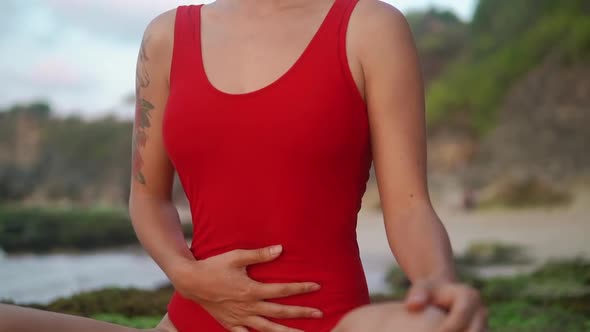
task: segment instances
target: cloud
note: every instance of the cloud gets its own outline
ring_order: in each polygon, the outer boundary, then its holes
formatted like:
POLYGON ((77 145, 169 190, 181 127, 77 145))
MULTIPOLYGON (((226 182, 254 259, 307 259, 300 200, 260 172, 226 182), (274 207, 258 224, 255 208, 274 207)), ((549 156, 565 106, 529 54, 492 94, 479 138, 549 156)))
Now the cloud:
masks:
POLYGON ((143 30, 152 18, 165 11, 182 4, 188 4, 192 2, 188 0, 175 1, 171 0, 127 0, 123 1, 119 0, 102 0, 98 1, 78 0, 42 0, 43 4, 52 11, 57 18, 66 24, 69 24, 78 28, 86 30, 91 33, 95 33, 104 37, 122 40, 135 40, 140 37, 143 30))
POLYGON ((15 22, 18 22, 18 13, 22 13, 27 5, 24 1, 12 0, 4 0, 0 5, 0 27, 4 32, 7 28, 11 28, 16 25, 15 22))
POLYGON ((91 79, 76 66, 64 58, 58 57, 45 57, 32 66, 29 73, 25 77, 29 83, 43 88, 60 89, 76 89, 85 88, 92 85, 92 79, 91 79))
POLYGON ((41 98, 49 100, 62 113, 81 109, 89 113, 101 112, 110 108, 120 100, 121 96, 133 90, 134 66, 137 49, 136 43, 121 43, 99 37, 80 29, 59 27, 57 36, 53 40, 43 43, 44 35, 35 32, 40 29, 23 29, 6 41, 0 53, 0 73, 4 79, 0 81, 0 106, 7 106, 15 102, 41 98))
MULTIPOLYGON (((185 0, 0 0, 0 78, 0 107, 39 98, 48 99, 62 113, 77 111, 95 115, 114 108, 120 108, 120 113, 131 118, 133 109, 119 106, 123 98, 133 91, 135 63, 142 32, 152 18, 169 9, 183 4, 204 2, 185 0)), ((469 18, 477 0, 386 0, 402 10, 410 8, 423 8, 432 4, 445 8, 452 8, 464 18, 469 18)))
POLYGON ((0 5, 0 25, 6 33, 0 34, 0 74, 4 79, 0 81, 0 107, 33 99, 48 99, 62 114, 81 109, 86 113, 99 113, 117 106, 125 95, 133 91, 135 63, 143 29, 152 18, 164 11, 187 1, 161 0, 127 0, 123 1, 105 0, 98 1, 82 0, 1 0, 0 5))
POLYGON ((418 9, 418 10, 430 7, 449 9, 456 13, 461 18, 466 21, 471 19, 476 5, 478 1, 476 0, 385 0, 394 5, 401 10, 405 11, 418 9))

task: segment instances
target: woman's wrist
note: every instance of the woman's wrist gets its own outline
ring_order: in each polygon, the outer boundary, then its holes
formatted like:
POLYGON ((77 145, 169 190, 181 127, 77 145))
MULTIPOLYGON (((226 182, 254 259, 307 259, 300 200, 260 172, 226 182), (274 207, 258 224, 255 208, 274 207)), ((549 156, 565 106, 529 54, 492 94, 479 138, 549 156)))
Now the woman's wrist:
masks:
POLYGON ((167 274, 175 290, 185 297, 199 303, 203 301, 211 300, 210 293, 214 287, 209 286, 212 279, 208 279, 209 275, 205 270, 205 263, 201 260, 183 258, 178 260, 170 266, 168 274, 167 274))
POLYGON ((198 265, 198 261, 193 257, 177 256, 173 259, 170 259, 162 268, 170 280, 174 287, 178 287, 182 286, 183 281, 193 279, 199 273, 195 273, 195 269, 196 269, 198 265))
POLYGON ((454 267, 444 267, 442 268, 422 275, 412 277, 410 282, 415 283, 417 282, 433 284, 455 283, 459 282, 454 267))
POLYGON ((452 271, 443 271, 445 272, 435 273, 423 279, 426 281, 433 284, 438 284, 455 283, 459 282, 457 278, 455 273, 452 271))

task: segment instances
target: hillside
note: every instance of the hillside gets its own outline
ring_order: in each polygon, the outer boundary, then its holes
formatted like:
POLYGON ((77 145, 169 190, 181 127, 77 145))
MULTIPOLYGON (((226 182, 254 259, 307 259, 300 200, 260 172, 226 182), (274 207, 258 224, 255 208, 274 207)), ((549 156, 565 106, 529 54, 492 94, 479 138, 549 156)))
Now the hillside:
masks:
POLYGON ((473 188, 483 188, 508 178, 529 179, 545 182, 552 186, 565 186, 573 180, 590 175, 590 159, 587 148, 590 137, 590 2, 583 0, 548 1, 526 0, 516 2, 505 0, 480 0, 473 19, 467 28, 468 38, 460 54, 427 88, 427 107, 429 127, 429 159, 431 173, 445 176, 456 174, 464 185, 473 188))
POLYGON ((18 105, 0 113, 0 131, 3 136, 0 141, 0 202, 13 201, 30 201, 36 203, 61 202, 65 204, 74 203, 84 205, 88 204, 121 205, 128 195, 130 165, 128 161, 131 153, 131 123, 118 121, 110 117, 94 121, 85 121, 77 117, 57 118, 52 116, 50 107, 42 102, 28 105, 18 105))
POLYGON ((467 41, 467 24, 463 22, 452 12, 435 9, 431 9, 421 12, 411 12, 406 15, 414 36, 419 53, 424 78, 427 86, 445 70, 455 57, 461 53, 465 46, 467 41))
POLYGON ((548 56, 557 57, 564 63, 572 63, 587 62, 590 54, 590 2, 583 0, 523 0, 515 2, 508 0, 480 0, 472 22, 468 26, 468 39, 460 57, 449 65, 448 69, 430 85, 427 95, 429 124, 433 127, 455 124, 483 135, 496 126, 500 107, 510 88, 521 78, 543 62, 548 56))
POLYGON ((511 87, 499 108, 497 126, 481 141, 478 152, 463 175, 465 182, 474 187, 484 186, 491 182, 511 178, 520 181, 527 178, 534 178, 562 187, 571 185, 581 178, 590 178, 590 155, 589 151, 590 133, 590 63, 564 64, 553 58, 548 58, 511 87))

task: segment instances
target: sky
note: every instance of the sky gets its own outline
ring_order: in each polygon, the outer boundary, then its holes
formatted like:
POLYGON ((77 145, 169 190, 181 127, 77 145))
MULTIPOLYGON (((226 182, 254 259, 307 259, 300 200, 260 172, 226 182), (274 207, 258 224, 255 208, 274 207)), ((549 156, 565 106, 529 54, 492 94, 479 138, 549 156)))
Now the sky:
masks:
MULTIPOLYGON (((204 1, 174 0, 0 0, 0 109, 14 104, 42 100, 48 101, 59 115, 76 114, 90 118, 112 113, 119 117, 132 118, 133 108, 125 100, 134 92, 135 64, 143 30, 149 21, 161 12, 179 5, 192 3, 196 4, 204 1)), ((405 12, 415 9, 423 9, 431 6, 452 10, 464 20, 470 20, 477 0, 385 0, 405 12)))

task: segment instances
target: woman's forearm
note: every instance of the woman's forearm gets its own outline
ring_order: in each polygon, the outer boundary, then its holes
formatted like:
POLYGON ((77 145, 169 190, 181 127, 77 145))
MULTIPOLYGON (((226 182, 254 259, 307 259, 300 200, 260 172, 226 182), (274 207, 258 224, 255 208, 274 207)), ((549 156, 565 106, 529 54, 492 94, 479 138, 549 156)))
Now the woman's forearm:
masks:
POLYGON ((177 210, 172 201, 153 197, 146 193, 139 192, 131 194, 129 202, 129 213, 131 221, 140 242, 143 247, 171 280, 181 267, 188 262, 193 262, 195 259, 188 247, 185 239, 177 210))
POLYGON ((428 279, 426 280, 456 281, 456 276, 451 245, 448 235, 442 223, 430 205, 426 204, 422 207, 415 207, 398 212, 393 216, 385 218, 387 235, 389 244, 400 266, 411 281, 428 279))

